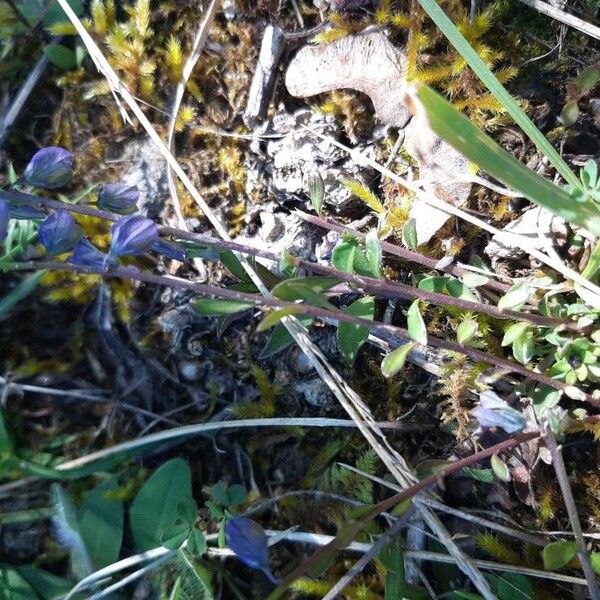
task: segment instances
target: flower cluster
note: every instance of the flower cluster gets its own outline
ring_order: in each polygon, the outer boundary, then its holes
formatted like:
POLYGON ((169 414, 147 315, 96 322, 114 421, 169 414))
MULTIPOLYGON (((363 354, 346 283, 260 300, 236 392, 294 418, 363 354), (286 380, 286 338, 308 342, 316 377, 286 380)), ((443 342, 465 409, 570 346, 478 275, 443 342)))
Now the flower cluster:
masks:
MULTIPOLYGON (((110 183, 102 186, 98 194, 97 205, 99 209, 123 215, 112 226, 109 253, 102 252, 86 239, 68 210, 58 210, 47 216, 39 210, 23 205, 13 205, 0 199, 0 243, 7 236, 9 218, 22 219, 44 219, 39 228, 39 239, 49 255, 54 256, 72 252, 68 260, 73 264, 98 268, 117 264, 119 257, 130 255, 140 255, 152 250, 172 260, 186 261, 186 249, 175 243, 160 238, 156 222, 135 213, 140 195, 138 188, 120 183, 110 183)), ((73 173, 73 154, 59 147, 48 147, 37 152, 31 159, 18 183, 48 189, 54 189, 64 186, 71 180, 73 173)))

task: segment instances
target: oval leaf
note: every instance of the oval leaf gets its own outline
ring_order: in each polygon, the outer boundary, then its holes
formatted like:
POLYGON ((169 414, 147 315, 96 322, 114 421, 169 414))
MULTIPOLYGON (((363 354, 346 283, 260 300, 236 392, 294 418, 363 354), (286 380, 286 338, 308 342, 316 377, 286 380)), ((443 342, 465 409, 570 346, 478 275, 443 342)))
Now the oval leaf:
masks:
POLYGON ((404 365, 407 357, 409 353, 416 344, 413 342, 408 342, 388 354, 383 360, 381 366, 381 370, 384 377, 391 377, 400 371, 404 365))
POLYGON ((407 314, 407 326, 410 337, 415 341, 423 345, 427 345, 427 330, 419 309, 419 300, 415 300, 408 309, 407 314))

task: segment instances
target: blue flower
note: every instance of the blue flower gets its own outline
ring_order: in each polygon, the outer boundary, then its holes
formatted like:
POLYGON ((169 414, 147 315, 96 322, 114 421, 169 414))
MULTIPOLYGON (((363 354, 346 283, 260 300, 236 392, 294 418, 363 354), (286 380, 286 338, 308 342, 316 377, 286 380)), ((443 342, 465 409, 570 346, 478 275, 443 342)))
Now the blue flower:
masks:
POLYGON ((276 585, 280 583, 270 572, 268 561, 268 550, 267 537, 261 525, 250 519, 245 517, 234 517, 227 522, 225 526, 225 533, 227 544, 240 560, 250 567, 261 571, 276 585))
POLYGON ((97 206, 100 210, 104 210, 121 214, 128 214, 135 212, 140 195, 137 186, 129 186, 119 183, 112 183, 103 185, 98 195, 97 206))
POLYGON ((72 256, 68 260, 69 263, 81 266, 86 266, 104 268, 106 265, 109 257, 91 244, 88 240, 84 238, 78 241, 74 248, 72 256))
POLYGON ((10 216, 8 205, 0 198, 0 243, 3 242, 7 235, 10 216))
POLYGON ((526 418, 518 411, 509 406, 506 402, 497 396, 494 392, 487 391, 480 394, 480 399, 479 406, 471 411, 481 426, 489 428, 498 427, 503 429, 508 433, 515 433, 524 429, 526 425, 526 418))
POLYGON ((71 250, 80 239, 82 237, 82 233, 69 212, 65 210, 59 210, 50 214, 40 226, 38 233, 39 239, 49 254, 58 255, 71 250))
POLYGON ((139 215, 129 215, 118 220, 112 227, 112 237, 109 255, 113 256, 134 255, 143 254, 159 241, 157 226, 153 221, 139 215))
POLYGON ((60 188, 67 184, 71 179, 73 174, 73 155, 65 149, 58 147, 48 147, 40 150, 33 156, 26 168, 22 178, 27 183, 35 187, 50 189, 60 188))
POLYGON ((152 250, 170 259, 182 262, 186 261, 186 249, 175 243, 161 239, 160 239, 151 246, 152 250))

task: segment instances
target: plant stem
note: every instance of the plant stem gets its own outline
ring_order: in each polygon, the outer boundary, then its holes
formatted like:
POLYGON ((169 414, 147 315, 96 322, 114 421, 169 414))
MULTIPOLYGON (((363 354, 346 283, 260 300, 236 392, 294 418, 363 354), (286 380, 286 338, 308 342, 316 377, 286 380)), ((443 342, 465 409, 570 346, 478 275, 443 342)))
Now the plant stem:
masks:
MULTIPOLYGON (((381 246, 382 250, 388 253, 413 263, 419 264, 429 269, 433 269, 459 277, 465 275, 468 271, 456 265, 439 266, 439 261, 386 241, 382 241, 381 246)), ((294 213, 305 221, 320 227, 342 234, 346 232, 359 239, 364 240, 366 236, 364 233, 350 227, 338 223, 330 219, 326 219, 319 217, 298 210, 294 213)), ((508 292, 509 286, 500 282, 491 279, 483 286, 502 294, 508 292)))
MULTIPOLYGON (((6 270, 38 270, 43 269, 100 275, 107 278, 117 278, 173 287, 190 290, 205 296, 212 296, 245 302, 258 307, 266 306, 293 310, 294 314, 303 314, 345 322, 364 327, 394 334, 408 340, 410 336, 407 329, 361 318, 335 310, 330 310, 309 305, 286 301, 271 297, 262 297, 257 295, 185 280, 179 278, 163 276, 142 271, 134 267, 119 267, 108 270, 96 267, 75 265, 62 262, 42 262, 31 261, 11 264, 6 270)), ((529 369, 521 365, 471 347, 428 335, 428 345, 465 355, 477 362, 484 362, 509 372, 517 373, 528 379, 544 384, 569 394, 573 387, 529 369)), ((580 398, 600 408, 600 401, 579 390, 580 398)))
MULTIPOLYGON (((418 289, 406 284, 357 275, 290 256, 290 261, 297 266, 313 272, 325 274, 347 282, 356 284, 365 290, 381 297, 409 299, 419 298, 437 305, 453 306, 465 311, 482 313, 500 319, 510 319, 529 322, 536 326, 558 328, 571 331, 579 331, 578 323, 571 321, 564 321, 530 313, 520 313, 512 311, 503 311, 494 306, 453 297, 444 294, 418 289)), ((0 190, 0 197, 34 206, 39 206, 55 209, 65 209, 71 212, 99 218, 113 222, 119 219, 119 215, 85 206, 72 205, 42 197, 30 196, 21 192, 7 192, 0 190)), ((234 242, 226 241, 203 235, 169 227, 159 226, 159 232, 177 238, 212 245, 278 262, 280 257, 275 253, 234 242)), ((435 263, 436 261, 399 247, 393 247, 435 263)), ((464 270, 456 266, 453 269, 464 274, 464 270)), ((365 236, 358 231, 354 235, 365 236)), ((382 248, 388 243, 382 241, 382 248)))
POLYGON ((592 600, 600 600, 600 591, 598 587, 595 574, 590 563, 589 556, 586 547, 576 505, 562 456, 561 448, 558 447, 554 434, 548 426, 544 433, 544 436, 547 447, 551 454, 552 458, 552 463, 556 474, 570 522, 571 526, 578 548, 578 554, 586 580, 588 584, 588 589, 592 600))

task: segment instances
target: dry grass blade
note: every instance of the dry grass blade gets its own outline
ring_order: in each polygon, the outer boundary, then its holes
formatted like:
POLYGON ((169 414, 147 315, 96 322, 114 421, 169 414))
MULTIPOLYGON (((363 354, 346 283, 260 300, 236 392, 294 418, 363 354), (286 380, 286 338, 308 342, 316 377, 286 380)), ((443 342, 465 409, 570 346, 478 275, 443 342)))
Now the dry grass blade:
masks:
POLYGON ((582 32, 596 39, 600 40, 600 28, 586 21, 547 3, 540 0, 518 0, 522 3, 556 20, 582 32))

